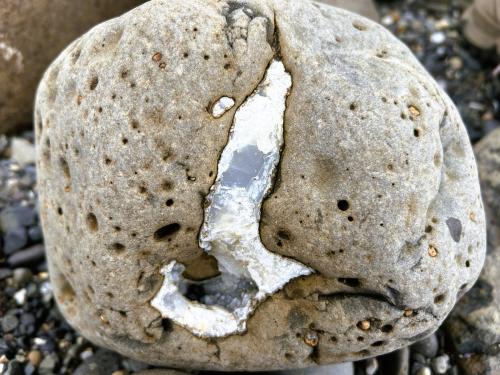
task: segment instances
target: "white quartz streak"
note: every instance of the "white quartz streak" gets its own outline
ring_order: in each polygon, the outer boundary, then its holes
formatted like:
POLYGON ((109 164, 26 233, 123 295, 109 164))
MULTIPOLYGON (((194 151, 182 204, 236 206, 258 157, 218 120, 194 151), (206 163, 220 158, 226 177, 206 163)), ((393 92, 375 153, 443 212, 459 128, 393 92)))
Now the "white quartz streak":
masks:
POLYGON ((165 277, 162 288, 150 303, 166 317, 190 330, 193 334, 204 337, 220 337, 243 332, 246 328, 246 320, 259 302, 277 291, 294 278, 312 273, 311 269, 300 263, 268 251, 261 242, 259 235, 259 226, 262 201, 272 186, 274 173, 279 161, 283 140, 283 121, 287 97, 293 80, 281 61, 273 59, 263 80, 254 92, 236 111, 229 140, 221 155, 217 178, 208 197, 209 205, 205 213, 205 218, 200 234, 200 246, 209 254, 217 259, 221 276, 202 283, 206 294, 198 301, 192 301, 185 297, 188 286, 194 283, 182 277, 184 266, 174 261, 160 270, 165 277))

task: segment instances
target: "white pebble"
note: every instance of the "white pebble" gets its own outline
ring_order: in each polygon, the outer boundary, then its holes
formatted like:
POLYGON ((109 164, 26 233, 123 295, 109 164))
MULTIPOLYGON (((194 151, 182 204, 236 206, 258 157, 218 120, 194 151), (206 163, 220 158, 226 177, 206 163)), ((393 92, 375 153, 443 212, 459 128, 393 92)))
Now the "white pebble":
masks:
POLYGON ((432 360, 432 366, 434 370, 437 374, 445 374, 449 368, 450 367, 449 362, 449 356, 445 354, 442 355, 437 357, 432 360))
POLYGON ((212 109, 212 113, 213 117, 218 118, 222 117, 225 113, 233 107, 235 103, 234 99, 227 97, 222 97, 213 105, 212 109))
POLYGON ((25 305, 27 292, 25 288, 23 288, 15 293, 14 295, 14 299, 15 299, 18 305, 23 305, 24 303, 25 305))
POLYGON ((446 37, 445 33, 441 32, 434 32, 430 37, 430 41, 435 44, 439 44, 443 43, 446 39, 446 37))

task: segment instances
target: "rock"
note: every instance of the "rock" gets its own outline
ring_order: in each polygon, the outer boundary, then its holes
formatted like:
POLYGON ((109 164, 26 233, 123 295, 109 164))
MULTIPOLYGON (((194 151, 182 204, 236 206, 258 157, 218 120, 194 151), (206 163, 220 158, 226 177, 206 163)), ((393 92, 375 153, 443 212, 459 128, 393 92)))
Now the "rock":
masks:
MULTIPOLYGON (((485 255, 485 224, 474 158, 467 134, 454 105, 405 47, 381 26, 362 17, 327 5, 279 0, 251 1, 245 4, 194 0, 153 0, 123 16, 100 25, 71 44, 46 71, 36 98, 36 136, 41 218, 55 298, 68 321, 90 341, 152 365, 227 371, 298 368, 364 359, 392 351, 418 341, 434 332, 456 303, 457 295, 468 290, 479 275, 485 255), (172 263, 181 264, 192 280, 205 280, 218 274, 217 261, 199 248, 199 232, 204 222, 204 201, 215 181, 221 152, 225 149, 235 112, 247 102, 261 81, 278 49, 294 84, 286 102, 284 146, 277 178, 269 198, 264 200, 259 228, 261 245, 275 255, 309 267, 315 273, 293 280, 260 304, 246 323, 246 334, 205 338, 164 317, 150 303, 166 280, 159 271, 172 263), (218 118, 212 118, 212 106, 225 96, 236 103, 218 118)), ((229 293, 210 294, 202 284, 189 284, 185 294, 193 299, 216 296, 234 303, 252 294, 252 282, 240 278, 229 293)), ((266 277, 281 277, 280 270, 269 266, 266 277)), ((218 305, 215 314, 233 314, 218 305)), ((182 296, 185 306, 195 305, 182 296)))
POLYGON ((271 374, 280 375, 329 375, 333 374, 338 375, 354 375, 354 366, 352 362, 348 363, 344 363, 327 366, 321 366, 299 370, 290 370, 274 372, 271 374))
POLYGON ((143 2, 136 0, 122 0, 118 2, 111 0, 100 0, 89 2, 76 2, 69 0, 30 0, 20 3, 15 0, 0 0, 0 129, 1 133, 31 126, 32 118, 33 99, 37 85, 44 71, 49 64, 66 45, 94 25, 107 19, 117 16, 143 2))
POLYGON ((1 320, 1 324, 2 330, 5 334, 6 333, 10 332, 16 329, 19 323, 19 321, 15 315, 11 314, 6 314, 1 320))
POLYGON ((415 374, 416 375, 432 375, 432 372, 430 368, 428 367, 422 367, 422 368, 418 370, 415 374))
POLYGON ((374 2, 371 0, 318 0, 318 1, 326 4, 344 9, 363 16, 377 22, 381 20, 374 2))
POLYGON ((4 246, 3 250, 6 255, 10 255, 26 246, 28 242, 27 233, 25 228, 21 227, 17 227, 10 230, 3 236, 4 242, 4 246))
POLYGON ((38 371, 40 375, 49 375, 54 373, 54 370, 58 363, 58 358, 56 354, 55 353, 51 353, 51 354, 46 355, 40 364, 38 371))
POLYGON ((450 362, 449 364, 450 359, 448 355, 444 354, 437 357, 432 360, 432 367, 435 373, 438 374, 445 374, 448 370, 450 367, 450 362))
POLYGON ((14 137, 12 140, 11 151, 11 159, 17 163, 22 166, 29 164, 34 163, 36 158, 35 148, 33 144, 22 138, 18 138, 14 137))
POLYGON ((15 253, 7 258, 7 263, 12 267, 19 267, 32 265, 37 263, 44 258, 45 254, 45 250, 44 245, 39 244, 26 249, 15 253))
POLYGON ((428 358, 433 358, 437 355, 439 348, 439 344, 438 339, 436 334, 433 334, 426 338, 412 345, 412 350, 423 355, 428 358))
POLYGON ((41 352, 37 350, 33 350, 28 353, 28 359, 31 364, 35 367, 37 367, 40 365, 42 358, 41 352))
POLYGON ((115 353, 105 350, 99 350, 93 355, 85 359, 81 365, 74 371, 74 375, 108 375, 120 368, 120 357, 115 353))
POLYGON ((488 222, 488 251, 484 269, 475 285, 460 301, 446 322, 446 326, 455 347, 460 355, 462 368, 468 375, 476 374, 491 375, 500 373, 500 322, 497 315, 500 310, 500 259, 500 218, 498 214, 500 210, 500 129, 491 133, 475 146, 475 151, 479 169, 482 191, 488 222))
POLYGON ((13 277, 15 285, 23 285, 31 281, 33 276, 31 271, 29 269, 25 268, 15 268, 13 272, 13 277))

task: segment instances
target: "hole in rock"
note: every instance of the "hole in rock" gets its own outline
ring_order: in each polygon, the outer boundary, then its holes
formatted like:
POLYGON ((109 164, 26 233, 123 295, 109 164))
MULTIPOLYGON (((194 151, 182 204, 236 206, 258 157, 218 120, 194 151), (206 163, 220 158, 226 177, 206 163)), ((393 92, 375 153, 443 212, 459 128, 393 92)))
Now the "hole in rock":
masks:
POLYGON ((173 223, 162 227, 156 231, 155 231, 154 235, 154 239, 158 241, 161 241, 166 239, 174 234, 179 231, 181 227, 179 223, 173 223))
POLYGON ((342 211, 347 211, 349 208, 349 204, 347 200, 339 200, 337 203, 337 207, 342 211))
POLYGON ((338 281, 341 283, 351 287, 359 287, 361 286, 361 282, 356 278, 338 278, 338 281))
POLYGON ((88 227, 91 232, 96 232, 98 229, 98 222, 96 217, 93 213, 89 213, 86 218, 86 222, 88 227))

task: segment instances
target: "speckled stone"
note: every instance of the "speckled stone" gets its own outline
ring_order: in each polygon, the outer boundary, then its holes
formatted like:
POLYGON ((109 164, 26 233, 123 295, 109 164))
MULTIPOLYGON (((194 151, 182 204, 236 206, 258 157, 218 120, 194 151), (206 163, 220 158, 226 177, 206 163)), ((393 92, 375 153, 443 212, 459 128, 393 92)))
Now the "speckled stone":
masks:
POLYGON ((454 105, 404 45, 380 25, 347 11, 305 1, 270 0, 237 2, 189 0, 153 0, 119 18, 100 25, 70 45, 48 69, 38 91, 35 116, 41 215, 55 297, 68 321, 93 342, 150 364, 183 368, 237 370, 284 369, 355 360, 386 353, 420 340, 436 330, 460 296, 472 286, 482 268, 486 247, 484 214, 474 156, 463 124, 454 105), (234 112, 260 82, 277 49, 294 80, 285 115, 285 141, 274 189, 263 205, 260 234, 266 249, 294 259, 316 270, 314 275, 293 280, 257 308, 245 334, 206 341, 162 317, 149 303, 161 286, 160 268, 174 260, 186 265, 189 277, 199 280, 217 274, 216 263, 198 247, 198 232, 202 224, 205 198, 216 177, 218 158, 227 141, 234 112), (224 96, 234 98, 236 105, 217 120, 210 115, 211 105, 224 96))
POLYGON ((498 318, 500 309, 500 198, 500 129, 491 133, 475 146, 475 152, 477 157, 482 190, 488 222, 488 251, 484 268, 478 280, 474 286, 457 305, 446 322, 446 326, 454 344, 460 356, 460 363, 465 374, 470 375, 476 374, 493 375, 500 373, 500 322, 498 318))
POLYGON ((122 0, 118 1, 110 0, 84 1, 62 0, 0 0, 0 133, 10 132, 31 126, 33 114, 33 103, 36 87, 44 71, 53 59, 73 40, 94 25, 107 19, 120 15, 135 6, 145 2, 137 0, 122 0))

